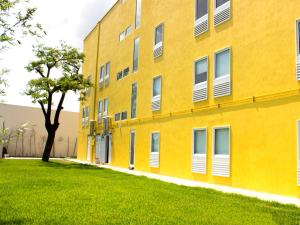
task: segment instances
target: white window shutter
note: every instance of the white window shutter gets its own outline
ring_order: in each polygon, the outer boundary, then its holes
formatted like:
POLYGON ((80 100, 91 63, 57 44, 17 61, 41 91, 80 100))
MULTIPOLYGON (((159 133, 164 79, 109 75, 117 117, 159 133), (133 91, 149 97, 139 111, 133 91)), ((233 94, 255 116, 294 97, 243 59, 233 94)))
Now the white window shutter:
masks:
POLYGON ((231 1, 229 1, 225 3, 217 8, 215 8, 214 13, 214 26, 217 26, 223 23, 231 18, 231 1))
POLYGON ((221 157, 213 156, 213 165, 212 172, 213 176, 230 177, 230 157, 223 158, 221 157))
POLYGON ((163 44, 164 43, 160 42, 154 46, 154 53, 153 51, 154 58, 158 58, 158 57, 162 56, 163 52, 163 44))
POLYGON ((298 82, 300 79, 300 55, 297 56, 296 65, 296 75, 298 82))
POLYGON ((195 102, 204 101, 208 99, 208 93, 207 82, 208 81, 204 82, 194 85, 193 92, 193 102, 195 102))
POLYGON ((159 153, 157 152, 151 152, 150 155, 150 167, 155 168, 159 168, 159 153))
POLYGON ((205 154, 193 154, 192 159, 192 172, 195 173, 206 174, 206 162, 207 158, 205 154))
POLYGON ((203 16, 202 17, 195 21, 194 28, 194 36, 196 37, 206 32, 207 30, 208 32, 208 14, 207 14, 203 16))
POLYGON ((159 111, 161 107, 161 95, 157 96, 154 96, 152 99, 152 111, 159 111))
POLYGON ((217 78, 215 78, 214 83, 214 98, 219 97, 231 95, 231 88, 232 84, 231 83, 231 78, 229 73, 228 75, 217 78))

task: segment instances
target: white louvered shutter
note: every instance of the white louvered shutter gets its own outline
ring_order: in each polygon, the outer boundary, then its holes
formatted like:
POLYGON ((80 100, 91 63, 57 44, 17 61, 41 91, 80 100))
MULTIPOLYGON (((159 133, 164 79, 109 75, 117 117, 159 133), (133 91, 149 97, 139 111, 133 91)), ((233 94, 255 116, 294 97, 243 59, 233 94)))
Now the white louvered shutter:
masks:
POLYGON ((195 173, 206 174, 206 162, 207 158, 205 154, 193 154, 192 159, 192 172, 195 173))
POLYGON ((300 55, 297 56, 296 65, 296 74, 297 80, 300 80, 300 55))
POLYGON ((161 96, 159 95, 160 96, 156 96, 152 98, 152 111, 159 111, 161 107, 161 96))
POLYGON ((154 46, 154 53, 153 51, 154 58, 158 58, 158 57, 162 56, 163 52, 163 44, 164 43, 160 42, 154 46))
POLYGON ((215 8, 214 13, 214 26, 217 26, 230 19, 231 17, 231 1, 229 1, 225 3, 217 8, 215 8))
POLYGON ((215 78, 214 83, 214 98, 219 97, 231 95, 231 88, 232 90, 231 83, 231 79, 230 75, 227 75, 219 78, 215 78))
POLYGON ((208 14, 207 14, 195 21, 194 28, 194 33, 195 37, 196 37, 206 32, 207 30, 208 32, 208 14))

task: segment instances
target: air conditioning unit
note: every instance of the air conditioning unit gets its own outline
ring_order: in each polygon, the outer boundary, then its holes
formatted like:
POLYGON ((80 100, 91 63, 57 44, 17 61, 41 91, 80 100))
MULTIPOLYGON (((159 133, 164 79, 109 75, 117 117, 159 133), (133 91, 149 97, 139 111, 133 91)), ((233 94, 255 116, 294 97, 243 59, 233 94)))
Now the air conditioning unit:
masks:
POLYGON ((103 132, 104 134, 108 134, 109 132, 109 131, 111 124, 111 118, 107 116, 103 118, 103 132))
POLYGON ((90 136, 94 136, 95 132, 96 122, 95 120, 90 120, 89 122, 90 128, 89 136, 90 134, 90 136))

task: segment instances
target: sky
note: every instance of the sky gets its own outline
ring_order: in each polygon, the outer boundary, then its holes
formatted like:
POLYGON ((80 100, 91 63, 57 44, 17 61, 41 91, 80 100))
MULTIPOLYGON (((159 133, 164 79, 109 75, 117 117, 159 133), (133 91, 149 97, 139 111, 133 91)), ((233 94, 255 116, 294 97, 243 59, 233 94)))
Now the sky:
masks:
MULTIPOLYGON (((30 5, 37 8, 37 13, 34 19, 38 22, 41 23, 48 35, 39 41, 40 43, 51 46, 58 46, 60 39, 72 46, 82 50, 83 42, 84 38, 89 32, 111 7, 117 0, 31 0, 30 5)), ((0 55, 0 68, 6 67, 11 71, 7 77, 9 85, 6 90, 7 94, 3 99, 5 103, 10 104, 30 106, 34 106, 31 102, 31 98, 22 94, 25 89, 28 80, 38 77, 36 75, 27 73, 24 68, 29 62, 29 61, 34 59, 32 53, 32 46, 37 44, 36 39, 30 37, 22 40, 22 45, 13 47, 0 55)), ((64 109, 67 111, 79 111, 79 106, 78 97, 74 94, 68 93, 64 105, 64 109)))

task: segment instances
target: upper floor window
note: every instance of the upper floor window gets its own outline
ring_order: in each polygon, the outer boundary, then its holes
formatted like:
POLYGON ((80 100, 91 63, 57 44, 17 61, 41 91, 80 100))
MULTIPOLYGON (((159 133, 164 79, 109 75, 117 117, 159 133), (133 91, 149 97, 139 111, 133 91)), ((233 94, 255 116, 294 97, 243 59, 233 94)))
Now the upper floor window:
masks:
POLYGON ((102 121, 102 116, 103 106, 103 102, 104 101, 100 100, 98 102, 98 123, 101 123, 102 121))
POLYGON ((155 28, 155 45, 161 43, 163 40, 163 24, 160 24, 159 26, 155 28))
POLYGON ((195 62, 194 69, 194 79, 193 98, 193 102, 197 102, 205 100, 207 100, 207 96, 208 96, 207 92, 208 88, 207 89, 208 66, 208 58, 206 57, 204 58, 199 60, 195 62))
POLYGON ((230 49, 226 49, 226 50, 216 53, 215 58, 216 62, 215 63, 215 78, 219 78, 221 77, 230 75, 230 49))
POLYGON ((106 62, 105 69, 105 85, 108 85, 109 84, 110 72, 110 62, 108 62, 107 64, 106 62))
POLYGON ((124 69, 123 73, 123 77, 126 77, 129 73, 129 67, 128 67, 124 69))
POLYGON ((214 25, 217 26, 230 19, 231 15, 231 9, 230 0, 214 0, 215 2, 214 19, 214 25))
POLYGON ((296 34, 297 32, 296 36, 297 40, 297 52, 296 67, 296 76, 297 80, 300 80, 300 20, 298 20, 296 24, 296 30, 297 28, 296 34))
POLYGON ((208 63, 208 61, 207 57, 205 58, 204 58, 195 62, 195 81, 194 79, 195 85, 205 82, 207 82, 208 63))
POLYGON ((136 10, 135 23, 135 27, 136 29, 140 27, 141 21, 141 6, 142 2, 141 1, 143 0, 136 0, 136 10))
POLYGON ((100 67, 100 76, 99 80, 100 86, 102 86, 104 82, 104 77, 105 69, 104 65, 100 67))
POLYGON ((154 53, 153 51, 154 58, 156 58, 160 56, 162 56, 163 52, 163 24, 161 24, 155 28, 154 43, 154 53))
POLYGON ((104 109, 103 112, 104 110, 103 115, 104 117, 108 115, 108 98, 107 98, 105 99, 104 100, 104 109))
POLYGON ((152 111, 159 111, 161 107, 161 76, 159 76, 155 78, 154 77, 153 82, 152 99, 152 111))
POLYGON ((121 118, 122 120, 126 120, 127 118, 127 111, 125 111, 121 113, 121 118))
POLYGON ((208 0, 196 0, 196 17, 195 19, 197 20, 204 16, 208 14, 208 0))
POLYGON ((138 71, 139 55, 139 45, 140 39, 138 38, 137 37, 134 41, 134 46, 133 61, 133 71, 136 72, 138 71))
POLYGON ((125 31, 125 36, 127 36, 131 34, 132 30, 132 26, 131 25, 127 27, 125 31))
POLYGON ((226 96, 231 94, 231 52, 229 48, 228 48, 215 53, 215 65, 214 86, 214 97, 219 97, 226 96))

